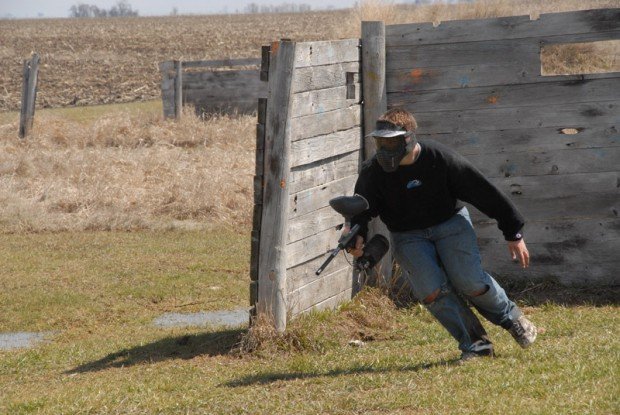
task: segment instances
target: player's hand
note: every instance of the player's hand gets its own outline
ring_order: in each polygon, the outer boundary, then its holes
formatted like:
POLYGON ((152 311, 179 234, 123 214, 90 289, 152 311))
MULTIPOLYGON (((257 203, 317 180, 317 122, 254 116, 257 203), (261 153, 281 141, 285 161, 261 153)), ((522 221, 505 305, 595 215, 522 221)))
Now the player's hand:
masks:
MULTIPOLYGON (((363 253, 364 239, 361 235, 356 235, 355 245, 353 248, 349 247, 345 250, 356 258, 362 257, 363 253)), ((343 231, 342 235, 346 235, 350 230, 351 229, 347 226, 343 227, 343 231)))
POLYGON ((508 241, 508 247, 513 261, 518 261, 521 265, 523 269, 529 266, 530 256, 524 240, 525 239, 521 239, 517 241, 508 241))

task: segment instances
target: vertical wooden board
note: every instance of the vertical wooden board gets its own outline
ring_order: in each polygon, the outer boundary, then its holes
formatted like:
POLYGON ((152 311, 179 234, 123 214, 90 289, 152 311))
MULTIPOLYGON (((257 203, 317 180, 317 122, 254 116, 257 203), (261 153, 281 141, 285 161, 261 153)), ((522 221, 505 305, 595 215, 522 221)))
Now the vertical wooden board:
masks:
POLYGON ((296 141, 291 144, 291 166, 294 167, 319 161, 343 154, 359 150, 361 146, 361 127, 355 127, 348 130, 340 131, 326 135, 318 136, 307 139, 296 141))
POLYGON ((289 188, 288 188, 290 169, 289 159, 290 147, 290 120, 291 86, 294 76, 295 42, 276 42, 271 47, 272 55, 269 78, 269 94, 267 104, 267 117, 265 143, 266 161, 260 246, 262 247, 259 257, 259 280, 258 311, 272 317, 277 331, 283 331, 286 326, 286 239, 288 224, 289 188))
MULTIPOLYGON (((368 135, 374 128, 376 120, 387 110, 386 71, 386 61, 390 57, 386 55, 385 32, 385 26, 383 22, 362 22, 362 76, 363 80, 364 120, 363 132, 364 136, 368 135)), ((368 139, 365 144, 365 150, 364 159, 369 159, 375 152, 374 140, 368 139)))
POLYGON ((183 77, 182 62, 178 61, 174 61, 175 72, 174 85, 174 101, 175 117, 177 120, 181 118, 182 114, 183 100, 183 77))
POLYGON ((174 69, 174 65, 173 61, 164 61, 166 62, 161 62, 159 66, 162 79, 161 84, 162 104, 163 108, 164 118, 170 118, 174 117, 174 77, 170 75, 174 69))
POLYGON ((260 81, 264 82, 268 81, 269 68, 270 60, 270 46, 261 46, 261 58, 260 77, 259 75, 260 81))
POLYGON ((26 137, 28 128, 27 127, 28 90, 30 69, 29 71, 29 61, 24 59, 22 70, 22 99, 20 113, 19 135, 20 139, 26 137))
POLYGON ((298 68, 314 66, 320 66, 346 62, 355 62, 359 61, 359 39, 345 39, 347 40, 325 41, 319 41, 298 43, 295 61, 295 67, 298 68))

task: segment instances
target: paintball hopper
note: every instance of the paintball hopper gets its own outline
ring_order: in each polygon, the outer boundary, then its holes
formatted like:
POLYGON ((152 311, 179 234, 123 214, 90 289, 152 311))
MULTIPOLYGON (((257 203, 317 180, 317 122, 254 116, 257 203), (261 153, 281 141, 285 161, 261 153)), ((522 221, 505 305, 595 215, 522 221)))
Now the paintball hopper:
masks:
POLYGON ((359 195, 355 195, 353 196, 341 196, 334 198, 329 201, 330 206, 337 212, 344 216, 347 222, 354 216, 361 213, 369 208, 369 204, 367 200, 363 197, 359 195))

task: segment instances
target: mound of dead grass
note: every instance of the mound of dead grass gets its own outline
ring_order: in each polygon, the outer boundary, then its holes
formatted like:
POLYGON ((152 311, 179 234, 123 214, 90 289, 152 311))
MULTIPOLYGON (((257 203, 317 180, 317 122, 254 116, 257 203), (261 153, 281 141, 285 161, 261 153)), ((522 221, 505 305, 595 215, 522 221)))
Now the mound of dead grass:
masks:
POLYGON ((298 317, 289 322, 285 332, 281 333, 276 331, 272 322, 261 315, 243 336, 235 351, 239 354, 248 354, 269 355, 278 353, 315 352, 321 353, 329 348, 345 346, 352 340, 370 341, 392 339, 398 338, 402 324, 398 316, 398 310, 394 303, 380 289, 367 287, 351 301, 343 304, 336 311, 328 311, 312 312, 298 317))
POLYGON ((209 228, 222 225, 246 228, 251 221, 252 202, 252 181, 255 158, 255 116, 214 116, 204 120, 187 111, 181 122, 164 120, 158 115, 113 113, 89 123, 81 123, 42 113, 37 116, 32 135, 26 141, 16 138, 17 122, 0 126, 0 232, 17 232, 194 228, 209 228))

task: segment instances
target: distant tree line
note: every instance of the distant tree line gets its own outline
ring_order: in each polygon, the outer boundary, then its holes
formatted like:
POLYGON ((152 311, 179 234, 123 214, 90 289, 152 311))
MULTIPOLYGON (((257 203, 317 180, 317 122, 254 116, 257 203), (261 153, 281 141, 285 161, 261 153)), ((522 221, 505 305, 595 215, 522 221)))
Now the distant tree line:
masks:
POLYGON ((312 10, 312 6, 304 3, 300 4, 290 3, 282 3, 278 5, 260 5, 256 3, 250 3, 244 8, 245 13, 252 13, 250 14, 259 13, 294 13, 307 12, 312 10))
POLYGON ((121 0, 108 10, 99 7, 95 5, 81 3, 71 6, 69 10, 70 14, 70 17, 77 18, 111 17, 133 17, 138 16, 139 12, 133 9, 127 0, 121 0))

